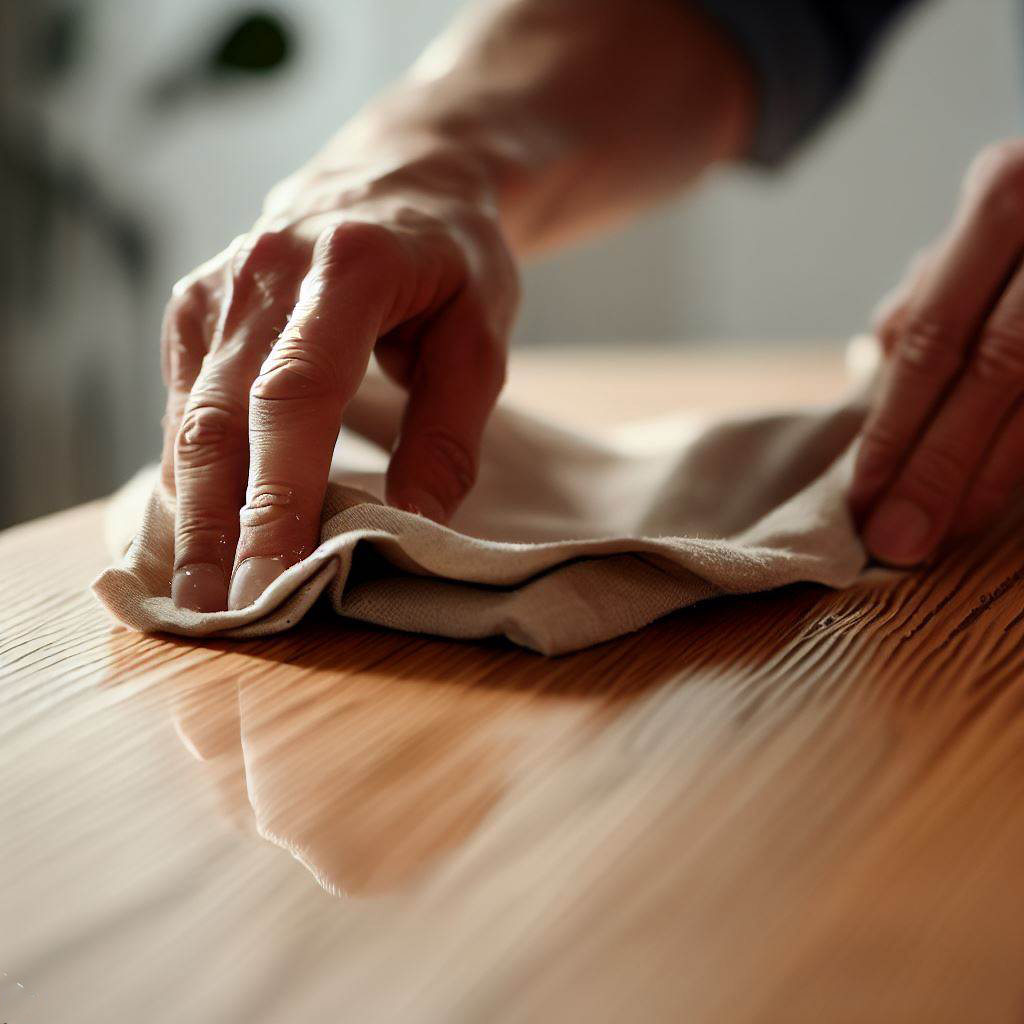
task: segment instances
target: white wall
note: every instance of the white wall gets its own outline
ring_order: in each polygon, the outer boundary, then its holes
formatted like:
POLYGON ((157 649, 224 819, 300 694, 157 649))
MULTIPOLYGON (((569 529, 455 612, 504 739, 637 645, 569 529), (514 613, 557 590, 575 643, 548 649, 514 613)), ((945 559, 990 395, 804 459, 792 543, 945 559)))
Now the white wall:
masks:
POLYGON ((726 174, 669 214, 660 212, 625 235, 531 269, 520 333, 533 341, 554 338, 607 341, 704 337, 725 339, 842 337, 863 328, 866 314, 896 280, 913 251, 937 234, 951 213, 959 182, 974 153, 988 142, 1021 132, 1019 99, 1024 40, 1017 0, 932 0, 900 26, 853 104, 789 166, 773 174, 726 174))

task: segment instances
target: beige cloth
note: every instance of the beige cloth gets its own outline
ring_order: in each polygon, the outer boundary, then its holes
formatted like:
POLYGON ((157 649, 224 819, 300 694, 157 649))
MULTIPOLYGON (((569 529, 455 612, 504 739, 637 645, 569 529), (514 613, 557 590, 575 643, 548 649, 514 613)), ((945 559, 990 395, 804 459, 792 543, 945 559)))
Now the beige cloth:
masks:
POLYGON ((197 636, 256 637, 293 626, 325 590, 338 615, 403 630, 460 638, 498 636, 548 655, 571 651, 638 629, 669 612, 718 595, 761 591, 804 580, 840 587, 852 584, 865 565, 865 555, 848 517, 843 494, 852 467, 850 446, 863 415, 863 403, 855 398, 835 408, 705 423, 679 418, 587 438, 507 408, 499 408, 487 430, 478 485, 448 528, 382 504, 383 473, 400 414, 401 396, 380 378, 370 378, 348 410, 323 511, 320 547, 277 579, 254 605, 240 611, 201 613, 176 608, 169 597, 173 549, 173 512, 155 489, 155 469, 145 470, 119 492, 110 511, 109 540, 122 561, 97 579, 93 590, 114 616, 133 629, 197 636))

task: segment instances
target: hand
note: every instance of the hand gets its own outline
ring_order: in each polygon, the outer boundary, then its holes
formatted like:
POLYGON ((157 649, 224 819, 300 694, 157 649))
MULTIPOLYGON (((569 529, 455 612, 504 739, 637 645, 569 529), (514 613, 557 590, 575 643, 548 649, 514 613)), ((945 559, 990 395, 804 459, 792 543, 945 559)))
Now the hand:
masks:
POLYGON ((1024 229, 1024 140, 999 144, 985 151, 966 176, 960 207, 947 233, 921 258, 883 310, 876 329, 888 357, 880 394, 864 428, 849 501, 872 556, 899 567, 916 564, 932 555, 944 539, 978 531, 993 521, 1015 494, 1024 476, 1024 229))
POLYGON ((481 178, 455 155, 417 157, 375 172, 364 167, 312 167, 277 187, 253 230, 176 286, 165 317, 162 341, 167 398, 162 484, 176 505, 173 598, 179 606, 210 612, 249 605, 285 570, 315 549, 329 467, 344 411, 375 353, 381 368, 410 393, 401 431, 387 474, 387 501, 442 522, 450 516, 474 482, 482 431, 504 381, 506 339, 517 302, 517 276, 481 178))

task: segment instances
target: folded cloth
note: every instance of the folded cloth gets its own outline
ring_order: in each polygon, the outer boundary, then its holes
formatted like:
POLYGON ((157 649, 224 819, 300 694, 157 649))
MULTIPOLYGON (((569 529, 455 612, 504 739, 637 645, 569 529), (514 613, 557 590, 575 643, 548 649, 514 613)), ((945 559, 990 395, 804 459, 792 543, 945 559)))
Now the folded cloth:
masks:
POLYGON ((369 377, 346 413, 323 509, 320 547, 274 581, 255 604, 242 610, 204 614, 175 607, 170 597, 174 523, 173 503, 158 488, 155 466, 143 471, 117 494, 109 511, 108 540, 122 559, 98 578, 93 589, 112 614, 130 628, 192 636, 257 637, 278 632, 295 624, 325 590, 338 615, 402 630, 459 638, 500 636, 544 654, 569 652, 637 629, 670 612, 717 595, 757 592, 805 580, 842 588, 855 580, 867 561, 846 509, 844 493, 852 467, 851 443, 863 418, 864 401, 857 397, 831 408, 704 423, 679 417, 590 437, 574 433, 504 406, 496 411, 485 436, 478 484, 448 527, 382 504, 384 470, 401 416, 402 395, 381 377, 369 377))

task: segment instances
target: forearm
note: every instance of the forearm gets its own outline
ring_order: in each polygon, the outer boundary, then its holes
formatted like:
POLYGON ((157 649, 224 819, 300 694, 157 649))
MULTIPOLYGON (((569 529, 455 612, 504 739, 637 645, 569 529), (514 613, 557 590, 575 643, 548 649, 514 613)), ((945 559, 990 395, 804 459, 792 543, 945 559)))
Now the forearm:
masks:
POLYGON ((754 88, 745 61, 715 26, 678 0, 501 0, 471 9, 436 42, 393 89, 352 120, 313 162, 320 172, 364 179, 372 193, 383 179, 407 181, 412 188, 435 182, 442 188, 476 191, 496 204, 507 237, 520 253, 543 248, 597 229, 678 190, 712 164, 741 155, 748 143, 754 114, 754 88))

